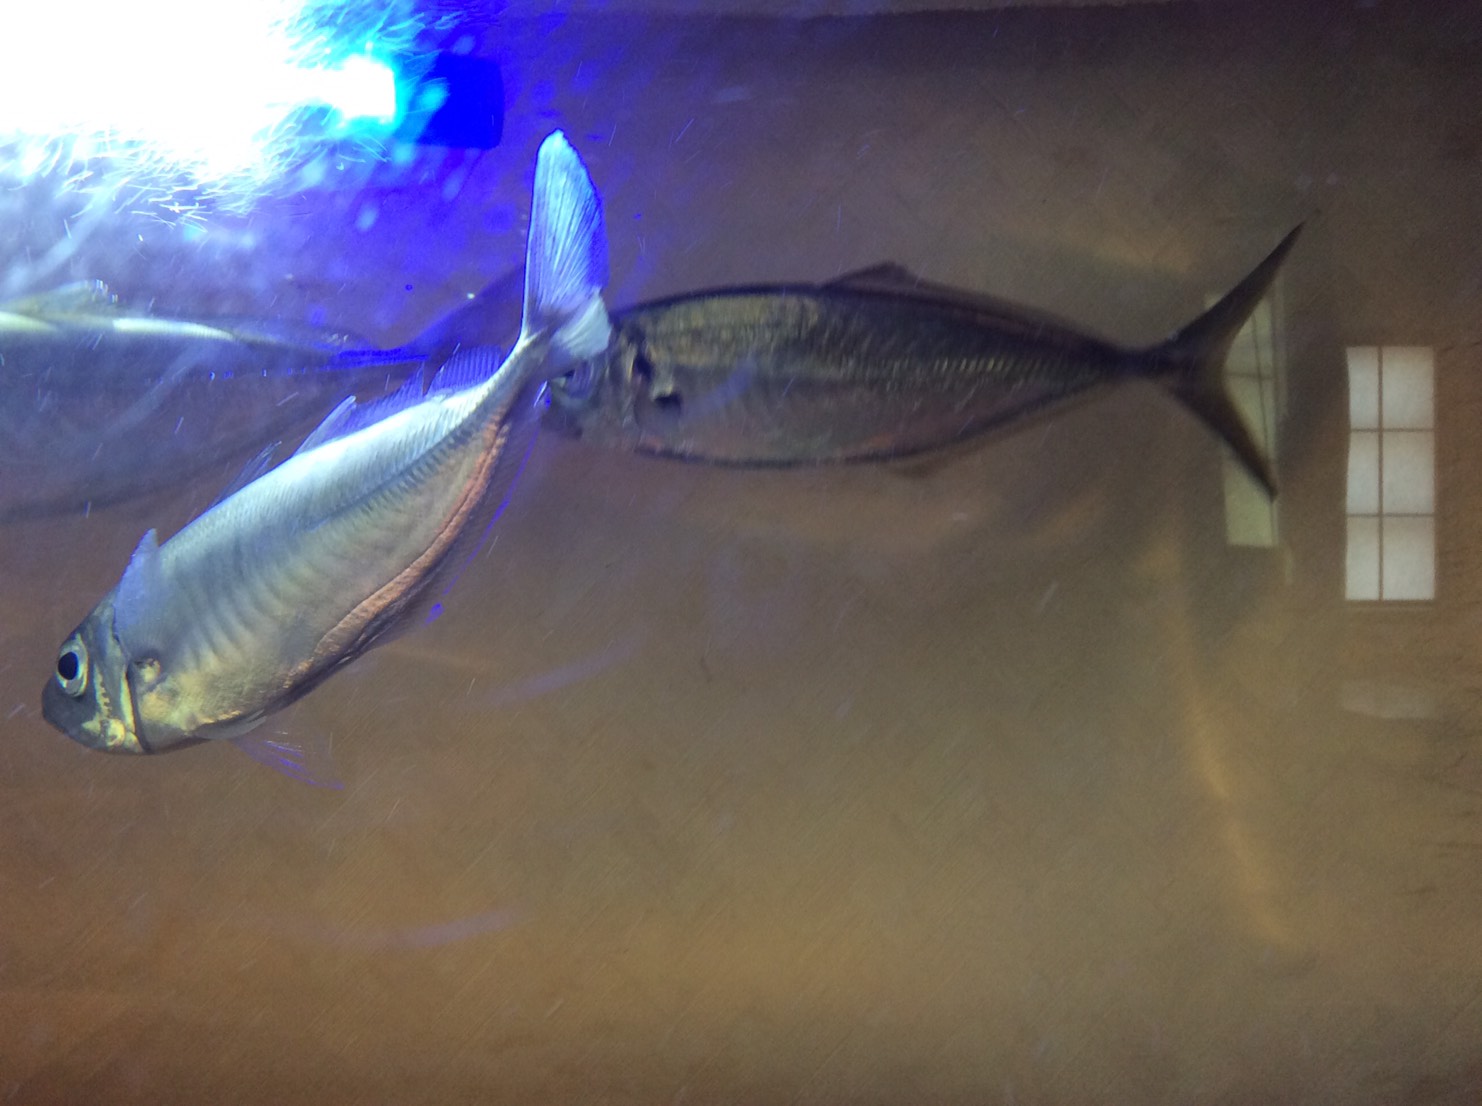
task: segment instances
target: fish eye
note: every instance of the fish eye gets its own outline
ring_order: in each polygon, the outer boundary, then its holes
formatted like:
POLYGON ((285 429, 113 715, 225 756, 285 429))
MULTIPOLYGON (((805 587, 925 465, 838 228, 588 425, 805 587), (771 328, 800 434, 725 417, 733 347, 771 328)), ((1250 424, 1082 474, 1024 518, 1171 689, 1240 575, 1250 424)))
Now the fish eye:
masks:
POLYGON ((56 677, 59 685, 68 696, 76 698, 81 696, 87 685, 88 669, 88 656, 86 647, 80 637, 74 635, 62 648, 58 656, 56 668, 56 677))
POLYGON ((635 352, 630 371, 631 379, 643 386, 651 385, 654 378, 654 370, 652 364, 642 351, 635 352))
POLYGON ((561 397, 570 400, 581 400, 589 398, 596 389, 598 371, 591 361, 584 361, 573 371, 558 379, 561 397))
POLYGON ((582 361, 571 371, 548 381, 542 395, 544 406, 555 407, 565 411, 581 408, 592 403, 597 392, 602 367, 590 361, 582 361))

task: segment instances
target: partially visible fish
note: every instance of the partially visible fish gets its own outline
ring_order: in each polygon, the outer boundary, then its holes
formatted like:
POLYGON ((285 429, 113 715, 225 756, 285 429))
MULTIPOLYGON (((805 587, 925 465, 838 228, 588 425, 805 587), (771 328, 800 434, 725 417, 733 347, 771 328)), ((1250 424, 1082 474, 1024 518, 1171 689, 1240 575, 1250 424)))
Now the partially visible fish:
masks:
POLYGON ((1032 310, 921 280, 900 266, 879 266, 821 285, 782 285, 696 292, 613 312, 614 341, 602 357, 551 383, 547 426, 601 445, 704 462, 743 465, 783 465, 900 457, 950 444, 1084 395, 1098 387, 1142 377, 1160 384, 1225 441, 1252 476, 1274 496, 1275 476, 1224 387, 1223 364, 1233 340, 1266 292, 1300 232, 1297 227, 1224 299, 1162 343, 1139 349, 1122 347, 1032 310))
POLYGON ((405 623, 434 599, 437 585, 454 571, 511 485, 536 422, 533 396, 546 379, 601 351, 611 338, 600 292, 607 273, 600 203, 580 160, 559 131, 543 142, 536 166, 521 332, 512 352, 497 368, 484 352, 461 353, 440 371, 425 396, 416 380, 396 396, 361 408, 349 399, 286 461, 224 499, 162 544, 146 532, 120 581, 64 643, 43 694, 43 716, 82 744, 113 752, 150 753, 205 739, 234 737, 304 694, 405 623))
POLYGON ((248 319, 194 319, 125 308, 103 283, 91 280, 0 305, 0 520, 76 509, 123 500, 174 483, 277 438, 301 434, 347 393, 378 394, 399 386, 418 366, 399 352, 382 353, 348 332, 248 319))
MULTIPOLYGON (((77 377, 89 384, 99 383, 97 358, 101 355, 132 364, 142 375, 168 374, 173 360, 168 354, 188 351, 209 366, 210 350, 239 351, 322 360, 365 345, 348 332, 243 318, 188 318, 126 308, 102 281, 79 281, 51 291, 0 303, 0 345, 6 373, 27 372, 57 380, 77 377)), ((239 362, 248 369, 261 365, 256 359, 239 362)), ((216 363, 222 370, 231 371, 231 361, 216 363)))

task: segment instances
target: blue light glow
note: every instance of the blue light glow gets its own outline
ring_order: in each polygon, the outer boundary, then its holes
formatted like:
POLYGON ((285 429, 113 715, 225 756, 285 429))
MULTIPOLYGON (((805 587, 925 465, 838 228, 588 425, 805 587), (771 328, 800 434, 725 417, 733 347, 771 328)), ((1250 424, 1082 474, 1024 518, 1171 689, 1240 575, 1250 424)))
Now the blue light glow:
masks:
POLYGON ((6 6, 0 17, 0 40, 8 45, 0 72, 0 172, 19 179, 59 171, 87 189, 106 190, 110 181, 165 192, 187 189, 249 200, 287 169, 338 139, 374 140, 390 133, 398 118, 396 75, 389 60, 410 47, 421 28, 408 0, 368 4, 361 0, 253 0, 249 3, 202 4, 197 0, 51 0, 6 6))
POLYGON ((338 66, 309 72, 317 73, 323 82, 322 102, 331 108, 346 122, 366 121, 389 125, 395 122, 398 114, 396 73, 390 65, 368 54, 350 56, 338 66))

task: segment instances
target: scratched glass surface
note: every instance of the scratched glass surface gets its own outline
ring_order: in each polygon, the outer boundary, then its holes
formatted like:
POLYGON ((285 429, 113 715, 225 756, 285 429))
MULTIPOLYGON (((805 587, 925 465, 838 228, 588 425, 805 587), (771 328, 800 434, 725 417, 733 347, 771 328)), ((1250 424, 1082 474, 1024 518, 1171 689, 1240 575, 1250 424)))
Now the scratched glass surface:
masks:
MULTIPOLYGON (((993 5, 794 0, 587 3, 470 8, 430 33, 432 46, 497 64, 504 86, 503 137, 490 149, 415 145, 230 205, 88 202, 85 181, 58 172, 0 191, 1 311, 75 282, 104 281, 126 309, 170 318, 256 320, 293 336, 298 363, 250 368, 94 350, 0 364, 0 785, 5 813, 0 862, 0 1098, 13 1102, 1463 1103, 1482 1094, 1482 768, 1476 655, 1482 574, 1469 520, 1482 510, 1474 428, 1482 417, 1478 292, 1482 274, 1482 19, 1470 3, 993 5), (406 371, 363 360, 324 371, 309 330, 380 348, 515 342, 536 147, 559 127, 585 162, 605 207, 612 310, 707 289, 829 281, 888 262, 925 281, 1024 305, 1131 348, 1159 344, 1229 291, 1299 223, 1303 233, 1226 358, 1224 386, 1273 467, 1280 495, 1269 501, 1212 431, 1155 380, 1131 380, 910 459, 755 469, 694 463, 543 429, 499 517, 439 605, 262 725, 250 750, 219 740, 159 756, 108 756, 68 740, 40 715, 61 642, 116 582, 146 529, 166 538, 206 509, 263 447, 291 447, 347 395, 379 396, 406 371)), ((652 417, 692 418, 698 408, 653 392, 652 417)), ((732 403, 757 377, 743 364, 716 395, 732 403)))

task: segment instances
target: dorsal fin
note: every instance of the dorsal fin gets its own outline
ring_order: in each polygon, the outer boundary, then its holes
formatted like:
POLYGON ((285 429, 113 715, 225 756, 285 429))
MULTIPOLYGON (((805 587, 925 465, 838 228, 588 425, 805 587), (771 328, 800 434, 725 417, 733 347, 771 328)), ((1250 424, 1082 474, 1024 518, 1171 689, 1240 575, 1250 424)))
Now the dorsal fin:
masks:
POLYGON ((824 287, 864 288, 880 290, 893 290, 917 292, 927 283, 907 267, 893 262, 885 262, 843 274, 826 283, 824 287))
POLYGON ((218 495, 210 506, 214 506, 225 500, 250 484, 272 468, 273 455, 282 442, 274 442, 264 448, 244 465, 242 469, 218 495))
POLYGON ((421 401, 424 397, 420 372, 413 372, 395 392, 364 404, 358 403, 355 396, 347 397, 308 435, 295 452, 296 455, 349 435, 384 419, 421 401))
POLYGON ((81 312, 117 312, 117 297, 111 293, 107 285, 99 280, 86 280, 70 283, 48 291, 18 298, 2 305, 7 312, 36 316, 53 316, 75 314, 81 312))
POLYGON ((1034 325, 1044 329, 1055 329, 1074 332, 1080 329, 1073 323, 1048 312, 1003 300, 990 294, 924 279, 908 268, 896 263, 886 262, 844 274, 821 287, 908 297, 934 302, 938 305, 955 307, 983 315, 1010 319, 1022 326, 1034 325))
POLYGON ((352 395, 342 400, 301 443, 295 451, 295 455, 312 449, 346 433, 344 425, 356 406, 356 397, 352 395))
POLYGON ((156 613, 161 605, 159 601, 163 585, 157 531, 151 528, 141 538, 122 576, 114 597, 114 632, 131 661, 157 656, 164 643, 159 638, 156 613))
POLYGON ((461 349, 455 352, 438 370, 431 380, 428 390, 429 395, 462 390, 487 380, 499 367, 503 359, 502 351, 497 347, 487 346, 461 349))
POLYGON ((457 352, 435 375, 428 389, 424 390, 421 372, 413 372, 396 392, 365 404, 358 403, 355 396, 347 397, 308 435, 295 451, 296 455, 349 435, 423 401, 430 396, 464 389, 487 379, 501 364, 501 353, 496 347, 479 347, 457 352))
POLYGON ((224 330, 237 340, 249 344, 304 353, 321 357, 334 357, 347 352, 369 351, 368 342, 352 332, 326 328, 292 321, 255 319, 244 317, 229 316, 204 319, 200 321, 224 330))
POLYGON ((864 291, 870 291, 940 300, 971 308, 1002 309, 1003 303, 987 294, 927 280, 905 266, 890 261, 844 274, 824 286, 864 291))

